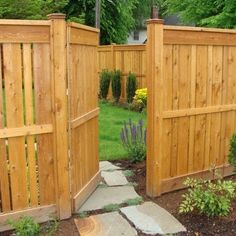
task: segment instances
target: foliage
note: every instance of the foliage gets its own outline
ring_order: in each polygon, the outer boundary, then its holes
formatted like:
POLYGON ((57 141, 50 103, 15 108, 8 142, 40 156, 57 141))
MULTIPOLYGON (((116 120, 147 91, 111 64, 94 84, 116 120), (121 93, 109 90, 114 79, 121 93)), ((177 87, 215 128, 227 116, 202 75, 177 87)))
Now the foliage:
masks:
POLYGON ((120 101, 119 100, 121 95, 121 76, 122 74, 120 70, 114 70, 112 73, 111 79, 112 83, 112 94, 114 99, 116 103, 120 101))
POLYGON ((160 17, 164 16, 163 15, 166 11, 166 7, 165 0, 138 0, 135 5, 136 6, 134 10, 133 9, 133 13, 135 21, 135 28, 138 29, 143 28, 145 24, 145 21, 150 18, 151 12, 151 7, 154 5, 158 7, 160 17))
POLYGON ((132 109, 133 109, 137 111, 141 111, 145 108, 147 107, 147 88, 143 88, 141 89, 137 89, 135 93, 134 99, 132 105, 132 109))
MULTIPOLYGON (((114 0, 101 0, 101 27, 100 31, 101 35, 101 44, 105 44, 116 43, 118 44, 125 43, 130 32, 134 26, 135 22, 132 12, 135 7, 136 0, 128 0, 130 1, 122 0, 118 1, 114 0)), ((91 26, 95 26, 95 4, 96 0, 70 0, 64 9, 64 11, 67 15, 68 20, 72 17, 78 17, 86 24, 91 26)))
POLYGON ((131 121, 131 118, 128 123, 124 122, 124 126, 121 131, 120 136, 124 149, 127 151, 129 156, 133 162, 138 162, 143 161, 146 157, 146 130, 143 126, 143 121, 141 120, 140 119, 137 125, 131 121))
POLYGON ((124 170, 123 173, 126 177, 130 177, 134 176, 134 172, 131 170, 124 170))
POLYGON ((99 106, 100 106, 99 127, 99 154, 100 160, 109 160, 122 159, 127 158, 127 153, 123 147, 120 141, 120 132, 123 125, 123 121, 131 119, 135 122, 138 122, 139 119, 143 119, 146 124, 146 113, 140 113, 134 112, 130 110, 126 110, 118 106, 115 106, 111 103, 105 103, 100 101, 99 106))
POLYGON ((230 148, 228 158, 229 163, 234 167, 234 171, 236 171, 236 133, 232 135, 230 142, 230 148))
POLYGON ((141 197, 136 197, 138 198, 129 199, 123 202, 125 204, 130 205, 128 206, 138 205, 143 202, 143 198, 141 197))
POLYGON ((107 70, 103 70, 100 75, 100 97, 103 99, 107 99, 107 97, 109 89, 111 77, 111 72, 110 72, 107 70))
POLYGON ((135 95, 135 93, 137 86, 136 76, 134 74, 130 73, 129 74, 127 78, 126 87, 127 102, 130 103, 132 103, 133 99, 133 98, 135 95))
POLYGON ((229 214, 231 207, 231 202, 233 198, 235 198, 236 194, 235 192, 236 184, 230 180, 226 180, 218 179, 214 181, 199 179, 195 179, 187 178, 183 185, 189 187, 188 192, 183 195, 183 200, 180 206, 179 213, 187 213, 191 212, 195 210, 199 212, 208 216, 225 216, 229 214))
POLYGON ((22 217, 17 221, 15 222, 11 220, 8 221, 8 224, 12 226, 15 232, 13 235, 20 236, 38 236, 40 232, 40 228, 39 224, 38 224, 30 217, 22 217))
POLYGON ((120 207, 119 204, 110 204, 103 207, 103 209, 104 211, 109 212, 118 211, 120 207))
POLYGON ((88 213, 85 211, 86 212, 81 212, 78 214, 79 218, 83 219, 84 218, 88 217, 88 213))
POLYGON ((16 0, 10 0, 4 1, 6 0, 0 0, 0 17, 2 18, 15 19, 46 19, 47 14, 49 14, 55 12, 61 12, 64 6, 65 8, 66 4, 68 4, 69 0, 16 0))
POLYGON ((59 225, 59 221, 58 223, 57 219, 53 218, 51 218, 48 222, 41 227, 40 231, 40 235, 51 236, 53 236, 57 230, 59 225))
POLYGON ((216 27, 221 28, 236 28, 236 0, 216 0, 212 1, 206 0, 195 0, 193 5, 193 2, 188 0, 166 0, 167 9, 169 13, 174 13, 178 12, 181 18, 184 23, 192 23, 198 26, 216 27))

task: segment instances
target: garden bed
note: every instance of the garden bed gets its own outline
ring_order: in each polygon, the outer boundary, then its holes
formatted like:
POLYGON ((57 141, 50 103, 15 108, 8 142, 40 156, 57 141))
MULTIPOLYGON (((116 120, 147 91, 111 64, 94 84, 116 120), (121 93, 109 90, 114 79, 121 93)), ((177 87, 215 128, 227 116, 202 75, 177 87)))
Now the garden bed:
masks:
MULTIPOLYGON (((229 236, 236 236, 236 198, 233 202, 232 206, 233 208, 229 216, 225 217, 217 218, 210 218, 203 215, 194 214, 182 215, 178 214, 178 208, 182 198, 182 194, 184 194, 187 190, 181 190, 165 194, 158 198, 152 199, 146 195, 146 182, 146 167, 145 162, 141 163, 133 164, 126 160, 121 160, 119 161, 113 161, 114 164, 121 166, 125 169, 131 169, 135 174, 127 179, 131 182, 135 182, 138 184, 135 188, 138 194, 142 196, 146 201, 149 200, 156 202, 159 205, 167 210, 177 218, 187 229, 187 233, 177 234, 180 236, 184 235, 193 236, 207 235, 222 236, 222 235, 229 236)), ((236 181, 236 176, 231 176, 233 177, 227 178, 236 181)))

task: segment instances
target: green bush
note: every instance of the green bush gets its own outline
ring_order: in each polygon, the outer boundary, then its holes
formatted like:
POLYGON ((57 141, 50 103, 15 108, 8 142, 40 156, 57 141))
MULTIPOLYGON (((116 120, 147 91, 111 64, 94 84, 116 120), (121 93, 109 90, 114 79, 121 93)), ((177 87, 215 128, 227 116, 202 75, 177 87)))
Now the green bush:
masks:
POLYGON ((114 72, 113 70, 112 77, 112 94, 114 99, 116 103, 118 103, 121 95, 121 78, 122 74, 120 70, 115 70, 114 72))
POLYGON ((34 222, 34 220, 30 217, 22 217, 17 221, 15 222, 11 220, 8 221, 8 224, 12 226, 15 232, 13 235, 20 236, 39 236, 40 231, 40 227, 38 223, 34 222))
POLYGON ((100 97, 103 99, 107 99, 107 97, 109 90, 110 83, 111 77, 111 72, 110 72, 107 70, 103 70, 100 75, 100 97))
POLYGON ((214 181, 199 179, 194 179, 188 178, 184 183, 185 186, 189 187, 188 192, 183 195, 183 200, 180 205, 179 212, 182 213, 187 213, 192 212, 195 210, 200 213, 204 214, 208 216, 225 216, 229 214, 231 207, 231 203, 233 199, 236 195, 235 192, 236 184, 230 180, 226 180, 218 179, 214 181))
POLYGON ((133 110, 141 112, 142 111, 147 107, 147 88, 141 88, 143 89, 138 89, 135 91, 135 95, 132 103, 132 108, 133 110))
POLYGON ((124 122, 124 126, 121 131, 120 135, 121 141, 123 145, 129 156, 133 162, 138 162, 143 161, 146 157, 146 130, 143 126, 143 122, 141 119, 136 126, 131 120, 129 120, 129 123, 124 122))
POLYGON ((132 103, 133 99, 135 95, 135 93, 137 86, 136 76, 134 74, 130 73, 129 74, 127 78, 126 87, 127 101, 128 103, 132 103))
POLYGON ((228 158, 229 163, 234 167, 234 171, 236 172, 236 134, 233 134, 233 135, 230 141, 230 148, 228 158))

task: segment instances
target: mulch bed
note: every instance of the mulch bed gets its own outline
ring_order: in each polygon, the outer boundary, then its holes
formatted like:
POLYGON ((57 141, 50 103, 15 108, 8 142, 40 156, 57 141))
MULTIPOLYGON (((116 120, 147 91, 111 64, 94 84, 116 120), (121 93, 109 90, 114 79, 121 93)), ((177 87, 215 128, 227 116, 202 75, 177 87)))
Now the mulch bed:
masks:
MULTIPOLYGON (((229 216, 225 217, 217 218, 219 217, 211 218, 197 214, 190 214, 186 215, 178 214, 178 208, 182 198, 182 194, 186 192, 186 190, 181 190, 165 194, 160 197, 153 199, 147 196, 145 191, 146 185, 146 167, 145 162, 136 164, 133 164, 126 160, 122 160, 118 161, 112 161, 112 163, 120 166, 125 169, 131 169, 134 173, 133 177, 128 177, 129 182, 135 182, 138 184, 135 189, 139 195, 141 195, 144 199, 146 201, 150 200, 155 202, 159 205, 167 210, 177 218, 187 229, 187 233, 177 234, 180 236, 185 235, 190 236, 203 236, 207 235, 212 236, 236 236, 236 200, 233 201, 232 208, 233 208, 229 216)), ((236 181, 236 175, 229 178, 236 181)))

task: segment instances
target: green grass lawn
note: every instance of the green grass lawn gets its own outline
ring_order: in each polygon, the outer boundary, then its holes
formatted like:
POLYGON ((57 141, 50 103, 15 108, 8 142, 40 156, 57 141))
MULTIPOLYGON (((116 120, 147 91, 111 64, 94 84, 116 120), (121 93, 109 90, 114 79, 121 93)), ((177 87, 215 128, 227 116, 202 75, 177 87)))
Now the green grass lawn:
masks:
POLYGON ((120 139, 120 132, 123 126, 123 122, 130 119, 136 123, 139 119, 143 119, 146 124, 146 114, 130 111, 113 105, 109 103, 100 103, 100 107, 99 128, 99 148, 100 160, 111 160, 122 159, 127 158, 127 154, 122 145, 120 139))

